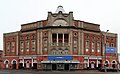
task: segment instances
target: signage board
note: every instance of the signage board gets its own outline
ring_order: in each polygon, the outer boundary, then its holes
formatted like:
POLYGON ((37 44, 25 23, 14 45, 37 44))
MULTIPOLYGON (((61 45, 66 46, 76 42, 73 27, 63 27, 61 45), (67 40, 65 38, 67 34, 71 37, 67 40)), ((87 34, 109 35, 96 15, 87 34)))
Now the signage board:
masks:
POLYGON ((27 56, 25 57, 23 58, 25 59, 31 59, 32 57, 27 56))
POLYGON ((94 56, 90 56, 88 57, 84 57, 84 59, 103 59, 100 57, 94 56))
POLYGON ((106 53, 116 54, 114 53, 116 53, 116 48, 114 47, 106 47, 106 53))
POLYGON ((48 60, 72 60, 72 56, 48 56, 48 60))

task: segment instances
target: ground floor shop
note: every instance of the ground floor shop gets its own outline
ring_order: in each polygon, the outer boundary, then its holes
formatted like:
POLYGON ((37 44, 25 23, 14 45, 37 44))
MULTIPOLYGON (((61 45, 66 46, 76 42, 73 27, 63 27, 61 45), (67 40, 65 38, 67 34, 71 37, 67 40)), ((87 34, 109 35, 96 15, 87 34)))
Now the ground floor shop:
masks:
POLYGON ((96 56, 20 56, 18 57, 8 57, 4 58, 4 63, 3 61, 2 68, 5 69, 31 69, 46 70, 72 70, 87 69, 97 69, 105 66, 106 64, 106 67, 118 68, 117 58, 106 58, 106 63, 104 57, 98 56, 100 57, 96 56))
POLYGON ((52 64, 42 64, 43 68, 43 70, 77 70, 78 66, 77 68, 77 64, 64 63, 54 63, 52 64))

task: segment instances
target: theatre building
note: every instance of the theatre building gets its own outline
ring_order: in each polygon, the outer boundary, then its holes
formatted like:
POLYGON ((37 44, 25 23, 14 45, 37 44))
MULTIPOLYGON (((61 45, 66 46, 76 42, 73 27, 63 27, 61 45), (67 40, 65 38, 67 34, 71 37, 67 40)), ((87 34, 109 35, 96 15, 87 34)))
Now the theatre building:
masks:
POLYGON ((118 64, 118 57, 117 50, 118 52, 117 43, 117 34, 115 33, 105 32, 100 30, 100 25, 79 20, 75 20, 73 16, 73 12, 66 13, 63 8, 62 6, 58 6, 58 7, 55 13, 49 12, 46 20, 42 20, 30 23, 22 24, 21 26, 21 30, 16 32, 4 33, 3 40, 4 45, 4 49, 3 53, 4 53, 3 63, 2 65, 3 69, 29 69, 48 70, 70 70, 89 69, 97 69, 101 67, 104 67, 106 62, 106 66, 109 67, 117 68, 118 64))

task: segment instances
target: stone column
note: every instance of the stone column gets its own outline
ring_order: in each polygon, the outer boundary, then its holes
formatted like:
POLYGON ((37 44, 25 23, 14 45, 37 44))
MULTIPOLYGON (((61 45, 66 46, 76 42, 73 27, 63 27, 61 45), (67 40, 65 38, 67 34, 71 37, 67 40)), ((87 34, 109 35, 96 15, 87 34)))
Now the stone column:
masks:
POLYGON ((89 56, 88 58, 88 68, 89 66, 89 56))
POLYGON ((24 66, 24 57, 23 59, 23 68, 24 66))
POLYGON ((37 54, 40 54, 40 33, 41 32, 37 31, 37 54))
POLYGON ((40 54, 43 54, 42 47, 42 31, 40 31, 40 54))
POLYGON ((63 35, 63 47, 64 45, 64 33, 63 35))
POLYGON ((32 59, 32 68, 33 66, 33 57, 32 59))
POLYGON ((58 45, 58 32, 57 34, 57 47, 58 45))
POLYGON ((98 59, 97 57, 96 67, 98 67, 98 59))

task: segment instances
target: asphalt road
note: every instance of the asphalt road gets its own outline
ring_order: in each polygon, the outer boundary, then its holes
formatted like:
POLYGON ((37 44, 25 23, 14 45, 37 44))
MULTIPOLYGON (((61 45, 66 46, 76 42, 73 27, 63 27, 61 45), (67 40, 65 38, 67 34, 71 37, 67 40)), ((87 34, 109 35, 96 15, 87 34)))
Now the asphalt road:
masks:
POLYGON ((120 72, 108 72, 104 73, 106 72, 93 71, 43 71, 29 70, 0 70, 0 74, 120 74, 120 72))

